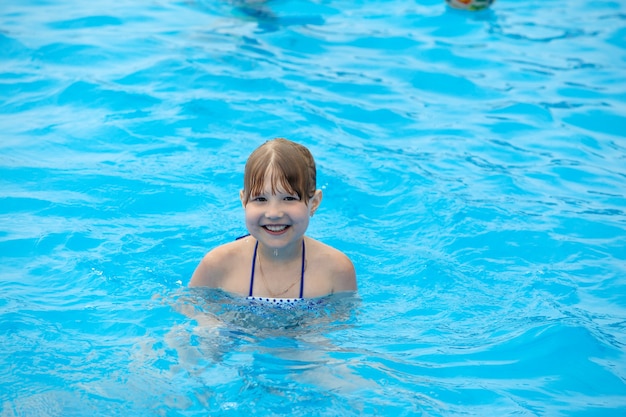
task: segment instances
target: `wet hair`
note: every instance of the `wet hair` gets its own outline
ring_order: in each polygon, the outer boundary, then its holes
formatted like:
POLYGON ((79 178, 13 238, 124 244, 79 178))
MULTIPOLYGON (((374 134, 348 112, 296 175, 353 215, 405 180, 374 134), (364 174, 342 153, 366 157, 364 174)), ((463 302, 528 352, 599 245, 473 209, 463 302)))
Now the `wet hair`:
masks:
POLYGON ((313 156, 307 148, 299 144, 283 138, 276 138, 266 142, 253 151, 246 162, 244 176, 243 204, 247 204, 250 198, 263 192, 266 175, 270 175, 271 192, 275 193, 281 188, 288 193, 295 194, 306 204, 314 196, 316 189, 316 166, 313 156))

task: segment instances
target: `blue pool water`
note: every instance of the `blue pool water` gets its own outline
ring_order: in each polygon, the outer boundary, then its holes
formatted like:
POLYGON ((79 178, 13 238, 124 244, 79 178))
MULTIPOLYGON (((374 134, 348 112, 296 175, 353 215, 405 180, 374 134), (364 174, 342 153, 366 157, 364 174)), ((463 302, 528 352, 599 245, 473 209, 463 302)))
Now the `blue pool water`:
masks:
POLYGON ((499 0, 486 12, 472 13, 448 9, 443 0, 277 0, 273 1, 181 0, 93 2, 73 0, 3 0, 0 9, 0 416, 358 416, 626 416, 626 4, 618 0, 499 0), (227 295, 185 288, 193 270, 204 252, 245 232, 238 192, 246 157, 260 142, 281 135, 308 145, 316 158, 325 198, 308 234, 343 250, 353 259, 358 273, 359 297, 332 298, 299 310, 253 307, 227 295))

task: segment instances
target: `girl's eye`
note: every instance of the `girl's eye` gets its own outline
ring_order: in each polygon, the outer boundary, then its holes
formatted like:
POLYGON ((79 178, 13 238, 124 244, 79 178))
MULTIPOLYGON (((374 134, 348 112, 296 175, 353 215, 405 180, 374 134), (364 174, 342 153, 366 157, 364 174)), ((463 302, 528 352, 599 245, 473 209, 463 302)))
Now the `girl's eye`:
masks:
POLYGON ((285 197, 285 200, 288 201, 299 201, 300 199, 299 197, 295 196, 289 196, 285 197))
POLYGON ((265 202, 266 200, 266 198, 261 196, 256 196, 258 197, 254 197, 250 200, 252 201, 257 202, 265 202))

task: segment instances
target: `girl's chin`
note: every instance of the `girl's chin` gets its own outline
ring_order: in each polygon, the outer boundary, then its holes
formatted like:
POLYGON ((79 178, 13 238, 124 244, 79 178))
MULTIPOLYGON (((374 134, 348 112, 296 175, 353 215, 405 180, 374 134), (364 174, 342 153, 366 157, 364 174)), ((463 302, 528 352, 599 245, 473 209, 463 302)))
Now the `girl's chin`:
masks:
POLYGON ((262 228, 257 234, 252 235, 265 246, 274 249, 274 248, 278 249, 287 247, 295 243, 299 243, 302 237, 298 238, 291 233, 288 228, 286 231, 280 233, 270 232, 262 228))

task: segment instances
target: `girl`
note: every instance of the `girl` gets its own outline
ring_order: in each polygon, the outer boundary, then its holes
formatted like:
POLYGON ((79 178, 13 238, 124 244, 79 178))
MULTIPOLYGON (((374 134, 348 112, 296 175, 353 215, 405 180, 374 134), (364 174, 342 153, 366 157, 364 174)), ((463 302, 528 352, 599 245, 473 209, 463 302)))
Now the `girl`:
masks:
POLYGON ((264 143, 251 154, 246 163, 244 177, 244 189, 239 193, 245 212, 245 221, 249 234, 233 242, 217 247, 206 254, 192 276, 189 286, 201 286, 221 289, 228 292, 275 303, 292 302, 299 299, 320 297, 339 292, 356 291, 356 279, 354 266, 348 257, 340 251, 311 238, 305 236, 309 221, 321 203, 322 191, 316 188, 316 167, 313 157, 306 147, 281 137, 264 143))

